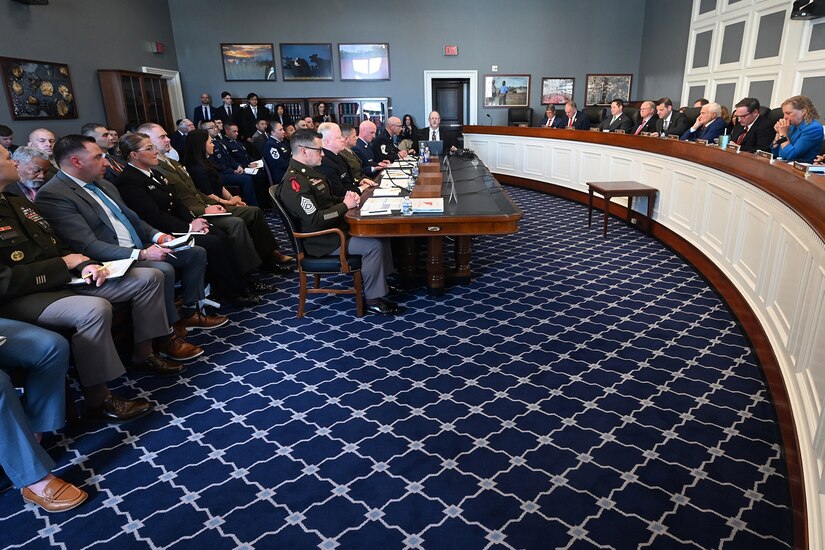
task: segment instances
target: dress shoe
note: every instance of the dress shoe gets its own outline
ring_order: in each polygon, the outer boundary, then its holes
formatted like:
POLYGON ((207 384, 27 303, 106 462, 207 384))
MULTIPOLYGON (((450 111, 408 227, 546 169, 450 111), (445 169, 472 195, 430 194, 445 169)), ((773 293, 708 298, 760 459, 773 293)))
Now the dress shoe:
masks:
POLYGON ((262 294, 272 292, 276 290, 276 286, 258 280, 256 281, 250 281, 248 284, 250 291, 258 294, 262 294))
POLYGON ((256 294, 248 293, 229 298, 224 298, 221 303, 232 307, 243 308, 247 308, 254 307, 261 304, 264 300, 256 294))
POLYGON ((132 368, 138 371, 152 374, 158 376, 163 377, 179 375, 186 372, 187 367, 177 362, 164 359, 156 355, 152 354, 147 357, 144 361, 137 363, 132 363, 132 368))
POLYGON ((186 318, 182 318, 174 324, 179 325, 187 329, 210 329, 223 326, 229 322, 228 317, 220 315, 208 315, 199 311, 195 311, 192 315, 186 318))
POLYGON ((73 509, 85 501, 88 497, 87 493, 72 484, 55 477, 44 488, 41 496, 35 493, 27 487, 21 490, 21 494, 24 501, 38 505, 47 512, 62 512, 73 509))
POLYGON ((293 266, 289 264, 279 264, 273 261, 261 264, 258 268, 258 270, 265 273, 269 273, 278 275, 282 275, 290 273, 294 270, 293 266))
POLYGON ((388 290, 388 294, 397 296, 399 295, 403 295, 407 293, 407 289, 403 287, 395 285, 388 284, 387 286, 388 290))
POLYGON ((273 256, 274 260, 279 264, 286 264, 292 262, 294 259, 294 257, 287 255, 285 255, 279 251, 274 251, 273 256))
POLYGON ((161 345, 160 355, 167 358, 177 361, 185 361, 193 359, 203 354, 204 350, 200 347, 185 341, 180 337, 176 335, 171 335, 168 341, 161 345))
POLYGON ((82 419, 88 421, 117 422, 124 422, 133 420, 145 416, 153 410, 153 406, 147 401, 141 398, 137 398, 132 400, 127 400, 110 393, 101 406, 93 408, 87 408, 84 413, 82 419))
POLYGON ((395 315, 403 313, 407 309, 383 298, 376 299, 367 301, 366 307, 368 311, 378 314, 387 315, 395 315))

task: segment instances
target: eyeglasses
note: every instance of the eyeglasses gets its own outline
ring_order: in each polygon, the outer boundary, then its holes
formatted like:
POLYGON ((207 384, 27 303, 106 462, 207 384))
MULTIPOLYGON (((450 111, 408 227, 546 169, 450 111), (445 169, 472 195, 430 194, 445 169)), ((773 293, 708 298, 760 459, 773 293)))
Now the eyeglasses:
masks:
POLYGON ((323 154, 322 148, 317 147, 303 146, 302 146, 303 148, 312 150, 320 152, 323 154))
POLYGON ((155 145, 151 145, 138 149, 138 151, 144 151, 153 152, 157 152, 158 150, 155 145))

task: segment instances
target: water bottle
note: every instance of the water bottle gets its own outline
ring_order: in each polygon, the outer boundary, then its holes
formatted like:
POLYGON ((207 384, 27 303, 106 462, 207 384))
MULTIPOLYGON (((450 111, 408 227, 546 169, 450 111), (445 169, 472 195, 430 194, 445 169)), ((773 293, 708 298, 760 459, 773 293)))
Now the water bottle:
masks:
POLYGON ((408 190, 412 190, 412 189, 415 184, 415 179, 413 175, 411 174, 408 178, 407 184, 407 188, 408 190))
POLYGON ((416 181, 418 177, 420 172, 419 169, 418 164, 414 164, 416 165, 413 165, 412 174, 413 177, 416 181))
POLYGON ((412 203, 409 195, 405 195, 402 201, 401 208, 401 214, 405 216, 410 216, 413 212, 412 207, 412 203))
POLYGON ((429 162, 429 150, 427 146, 424 146, 422 152, 423 159, 424 164, 429 162))

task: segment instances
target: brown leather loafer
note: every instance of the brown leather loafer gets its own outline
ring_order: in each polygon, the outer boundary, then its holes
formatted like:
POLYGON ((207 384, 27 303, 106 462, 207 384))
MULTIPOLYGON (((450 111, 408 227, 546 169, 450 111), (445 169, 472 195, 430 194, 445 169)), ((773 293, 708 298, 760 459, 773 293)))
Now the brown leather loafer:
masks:
POLYGON ((223 326, 229 322, 228 317, 220 315, 207 315, 197 310, 194 314, 187 318, 181 319, 174 324, 188 329, 210 329, 223 326))
POLYGON ((276 251, 273 253, 273 257, 276 263, 281 264, 291 263, 294 259, 294 257, 288 255, 284 255, 281 251, 276 251))
POLYGON ((91 421, 114 422, 127 422, 145 416, 153 410, 153 406, 147 401, 141 398, 130 400, 125 399, 110 393, 101 406, 93 408, 86 409, 83 416, 83 420, 91 421))
POLYGON ((185 341, 177 335, 172 335, 166 343, 161 345, 160 355, 167 358, 177 361, 185 361, 193 359, 203 354, 204 350, 200 347, 185 341))
POLYGON ((177 362, 165 359, 153 354, 143 361, 138 363, 132 363, 132 368, 137 371, 149 373, 158 376, 162 377, 179 375, 186 372, 187 367, 177 362))
POLYGON ((67 511, 76 507, 85 501, 89 497, 86 492, 67 482, 55 477, 45 487, 42 495, 36 494, 28 488, 22 489, 21 494, 24 501, 30 503, 36 504, 46 511, 54 513, 67 511))

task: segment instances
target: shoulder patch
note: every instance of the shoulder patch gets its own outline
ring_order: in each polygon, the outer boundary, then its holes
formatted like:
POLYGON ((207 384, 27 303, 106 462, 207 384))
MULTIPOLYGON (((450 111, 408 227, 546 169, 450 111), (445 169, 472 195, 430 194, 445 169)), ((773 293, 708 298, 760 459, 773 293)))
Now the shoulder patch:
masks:
POLYGON ((386 155, 387 153, 386 147, 387 148, 386 144, 382 144, 380 147, 382 154, 386 155))
POLYGON ((300 203, 302 208, 306 214, 311 215, 316 211, 316 207, 310 199, 306 197, 301 197, 300 203))
POLYGON ((292 189, 297 193, 300 192, 300 185, 298 181, 294 178, 292 178, 291 181, 291 185, 292 189))
POLYGON ((280 158, 280 154, 277 147, 272 147, 270 150, 271 157, 276 160, 280 158))

